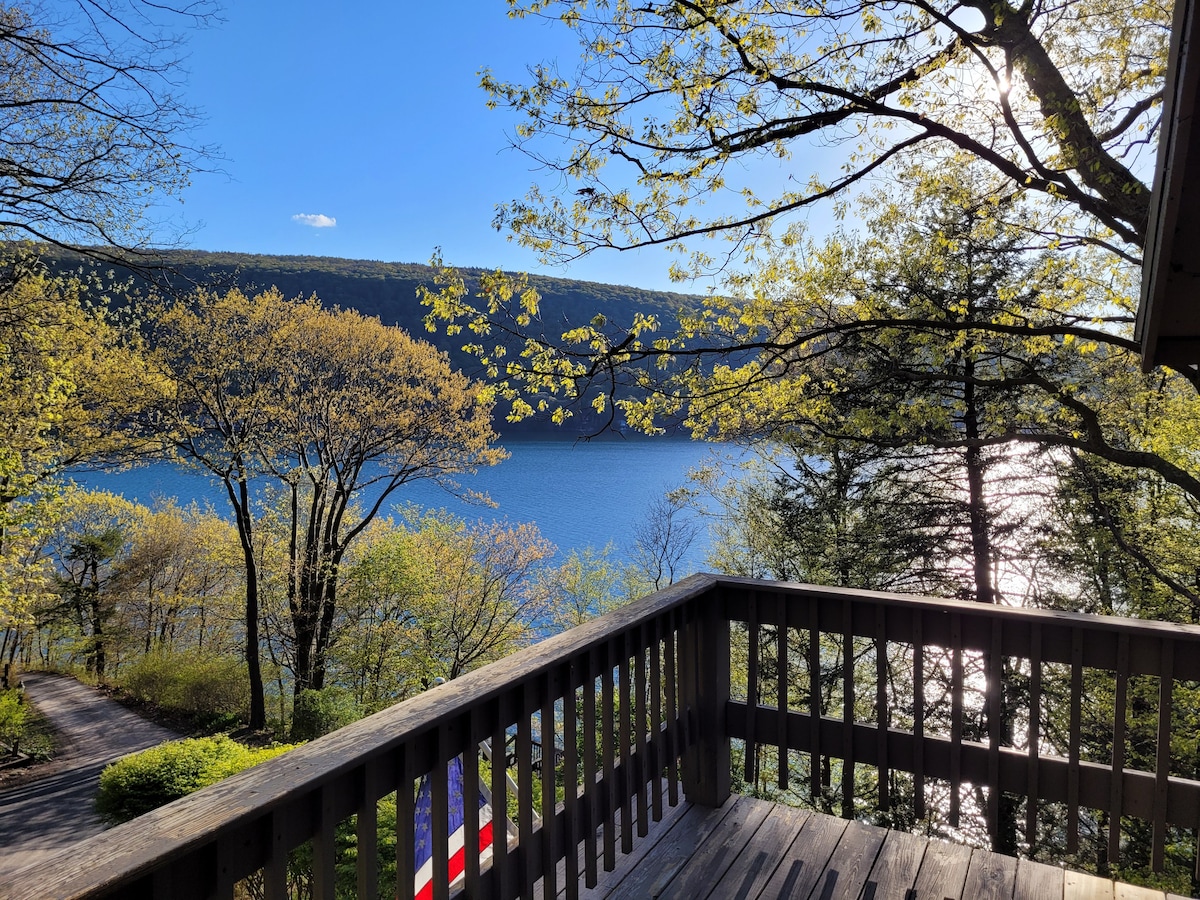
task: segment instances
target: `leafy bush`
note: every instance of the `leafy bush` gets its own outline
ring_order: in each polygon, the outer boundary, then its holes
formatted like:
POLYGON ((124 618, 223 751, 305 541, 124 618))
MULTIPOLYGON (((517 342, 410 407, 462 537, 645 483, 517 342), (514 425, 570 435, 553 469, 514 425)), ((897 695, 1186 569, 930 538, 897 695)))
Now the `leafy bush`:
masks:
POLYGON ((361 710, 350 692, 340 687, 330 686, 319 690, 304 690, 295 697, 291 735, 292 740, 311 740, 338 729, 363 717, 361 710))
POLYGON ((0 743, 6 744, 15 751, 24 733, 27 709, 18 690, 13 689, 6 691, 0 691, 0 743))
POLYGON ((96 809, 100 816, 113 823, 124 822, 289 750, 297 745, 280 745, 264 748, 250 748, 223 736, 170 742, 123 758, 105 768, 101 774, 96 809))
POLYGON ((231 719, 244 720, 249 712, 249 681, 244 661, 227 657, 213 656, 192 652, 150 654, 139 659, 129 666, 122 679, 122 686, 133 698, 165 709, 187 713, 201 720, 220 721, 231 719))

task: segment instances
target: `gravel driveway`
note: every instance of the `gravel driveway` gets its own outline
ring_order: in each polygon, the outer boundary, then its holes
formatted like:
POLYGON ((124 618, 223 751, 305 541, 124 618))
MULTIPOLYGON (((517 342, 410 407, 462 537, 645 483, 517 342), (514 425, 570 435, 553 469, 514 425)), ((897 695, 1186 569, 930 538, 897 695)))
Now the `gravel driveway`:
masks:
POLYGON ((0 788, 0 883, 4 883, 6 873, 57 854, 74 843, 105 828, 91 808, 102 768, 119 757, 181 736, 145 720, 91 688, 68 677, 39 673, 23 674, 26 695, 50 721, 59 733, 59 752, 53 761, 36 769, 37 778, 9 788, 0 788))

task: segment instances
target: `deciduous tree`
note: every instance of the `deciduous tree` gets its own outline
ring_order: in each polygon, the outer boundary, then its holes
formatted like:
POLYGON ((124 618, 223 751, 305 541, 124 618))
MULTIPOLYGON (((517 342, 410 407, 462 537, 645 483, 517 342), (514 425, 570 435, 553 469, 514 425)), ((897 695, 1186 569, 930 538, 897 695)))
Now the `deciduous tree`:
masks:
POLYGON ((1170 5, 1077 0, 1055 6, 976 0, 847 0, 831 3, 754 0, 659 0, 595 4, 584 0, 509 0, 513 15, 558 18, 579 37, 580 56, 572 72, 549 62, 532 67, 529 84, 504 82, 485 71, 482 81, 494 104, 511 106, 524 115, 514 142, 574 189, 548 196, 535 186, 526 200, 503 207, 496 221, 551 257, 569 257, 596 248, 668 243, 697 234, 724 233, 739 243, 757 238, 765 221, 821 201, 884 171, 890 162, 963 156, 983 165, 1005 193, 1035 193, 1076 221, 1058 221, 1055 231, 1108 243, 1123 254, 1135 255, 1144 238, 1150 192, 1145 182, 1158 123, 1171 13, 1170 5), (817 143, 837 147, 837 170, 812 172, 807 151, 817 143))
POLYGON ((131 628, 141 635, 143 653, 183 653, 189 650, 214 653, 237 651, 236 629, 230 627, 240 620, 238 594, 242 593, 243 568, 236 530, 230 522, 213 511, 192 506, 183 510, 171 502, 161 503, 141 517, 129 534, 130 548, 118 574, 131 628))
POLYGON ((377 706, 430 686, 436 678, 452 679, 467 671, 504 656, 535 639, 540 629, 553 621, 563 597, 548 587, 545 568, 555 549, 532 524, 467 523, 442 511, 413 514, 403 526, 381 531, 345 574, 351 619, 344 624, 337 654, 368 706, 377 706))
POLYGON ((153 313, 150 321, 151 363, 159 377, 147 379, 145 397, 154 414, 143 423, 149 433, 158 435, 164 449, 219 478, 233 510, 245 574, 244 637, 251 692, 250 727, 262 729, 266 720, 259 637, 259 565, 252 483, 264 470, 260 453, 277 435, 281 358, 294 335, 298 310, 274 293, 251 298, 235 291, 222 295, 202 293, 188 301, 168 304, 153 313))
POLYGON ((654 498, 649 503, 642 518, 632 524, 629 551, 632 565, 651 591, 663 589, 688 573, 682 570, 683 563, 701 532, 701 528, 692 516, 687 491, 674 490, 654 498))
POLYGON ((125 628, 110 630, 110 623, 118 620, 123 598, 118 571, 129 550, 128 536, 146 509, 109 492, 72 489, 63 497, 62 514, 55 523, 48 550, 57 571, 60 601, 55 607, 41 612, 42 621, 57 619, 73 626, 77 649, 73 655, 82 657, 87 672, 103 682, 110 662, 129 636, 125 628))
POLYGON ((574 627, 647 593, 651 590, 636 567, 621 558, 613 543, 600 550, 590 547, 572 550, 560 564, 544 572, 543 589, 549 598, 554 618, 553 630, 558 631, 574 627))
POLYGON ((83 463, 126 458, 132 449, 126 435, 117 428, 117 408, 127 408, 130 385, 141 378, 137 349, 124 346, 124 330, 102 311, 87 307, 82 299, 83 285, 76 280, 51 278, 27 255, 12 252, 0 264, 0 424, 0 573, 0 627, 28 625, 29 606, 40 591, 35 559, 52 517, 57 478, 66 468, 83 463))
POLYGON ((178 5, 132 0, 81 0, 59 3, 13 1, 0 5, 0 217, 0 234, 78 248, 99 259, 119 259, 119 251, 144 248, 152 236, 160 243, 167 235, 145 215, 152 205, 178 192, 210 152, 190 142, 189 133, 197 115, 180 96, 183 79, 181 43, 174 30, 206 21, 216 8, 206 0, 178 5))
POLYGON ((403 484, 418 478, 432 478, 452 487, 454 475, 499 461, 504 453, 492 446, 489 394, 450 368, 444 354, 400 331, 353 312, 322 309, 317 301, 287 301, 274 291, 248 297, 235 290, 221 296, 204 294, 173 304, 154 316, 152 342, 166 389, 160 402, 160 432, 177 452, 223 479, 242 542, 247 578, 247 654, 257 659, 259 566, 255 519, 255 483, 267 478, 284 489, 288 553, 287 596, 293 630, 295 690, 320 689, 336 610, 339 567, 350 545, 403 484))
POLYGON ((406 483, 418 479, 434 479, 453 489, 455 475, 499 462, 506 454, 492 446, 491 405, 486 390, 450 368, 447 357, 430 344, 412 339, 404 332, 352 311, 321 311, 302 320, 288 363, 280 409, 280 440, 274 457, 265 456, 274 473, 287 487, 290 515, 289 555, 291 576, 288 593, 296 644, 296 690, 323 687, 326 655, 335 618, 338 573, 348 547, 406 483))

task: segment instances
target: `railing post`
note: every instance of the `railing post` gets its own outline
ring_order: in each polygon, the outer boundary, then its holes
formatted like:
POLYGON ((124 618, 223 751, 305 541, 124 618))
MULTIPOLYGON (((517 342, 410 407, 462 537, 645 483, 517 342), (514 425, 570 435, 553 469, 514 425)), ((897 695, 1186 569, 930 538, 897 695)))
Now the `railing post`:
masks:
POLYGON ((695 728, 694 737, 683 759, 683 777, 685 793, 689 801, 704 806, 719 807, 729 798, 731 783, 730 741, 726 724, 726 709, 729 698, 730 672, 730 623, 723 613, 721 594, 717 589, 695 599, 685 634, 681 681, 695 687, 689 692, 692 708, 688 710, 689 729, 695 728))

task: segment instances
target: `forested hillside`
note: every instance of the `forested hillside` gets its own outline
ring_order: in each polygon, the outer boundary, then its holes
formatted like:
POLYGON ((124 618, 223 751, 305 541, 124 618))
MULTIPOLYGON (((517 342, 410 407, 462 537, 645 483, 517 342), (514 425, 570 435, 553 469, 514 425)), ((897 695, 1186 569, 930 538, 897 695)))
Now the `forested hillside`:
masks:
MULTIPOLYGON (((198 286, 223 290, 236 286, 247 292, 276 287, 286 298, 318 296, 323 305, 351 309, 400 327, 448 352, 455 367, 474 377, 480 376, 478 360, 460 349, 468 338, 448 336, 444 330, 428 334, 422 321, 426 311, 418 299, 418 287, 436 290, 434 269, 429 265, 313 256, 282 256, 178 250, 162 252, 149 278, 118 267, 105 267, 119 280, 134 278, 134 291, 189 291, 198 286)), ((689 295, 544 276, 530 276, 529 280, 541 297, 541 329, 551 337, 591 320, 600 312, 616 331, 626 329, 636 313, 659 316, 668 332, 676 329, 679 310, 696 310, 701 299, 689 295)), ((95 261, 49 246, 43 250, 43 260, 57 273, 95 267, 95 261)), ((522 423, 498 423, 508 435, 548 430, 563 431, 538 418, 522 423)), ((585 406, 579 410, 568 431, 572 434, 588 433, 601 423, 585 406)), ((474 267, 459 270, 471 288, 487 270, 474 267)))

